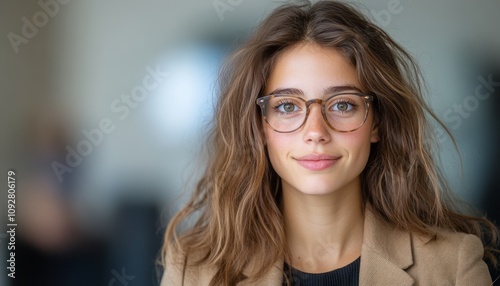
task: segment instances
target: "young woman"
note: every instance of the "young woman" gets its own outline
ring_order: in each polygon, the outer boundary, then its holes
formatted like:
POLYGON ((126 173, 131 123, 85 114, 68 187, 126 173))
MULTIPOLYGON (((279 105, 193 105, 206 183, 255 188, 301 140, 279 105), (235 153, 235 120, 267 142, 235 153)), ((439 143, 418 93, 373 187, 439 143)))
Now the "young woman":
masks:
POLYGON ((478 285, 491 285, 491 280, 483 257, 494 259, 497 230, 487 219, 459 214, 448 199, 445 185, 432 158, 432 133, 427 121, 428 115, 436 119, 422 98, 419 73, 411 57, 385 33, 348 5, 331 1, 321 1, 311 5, 286 5, 277 9, 266 18, 249 41, 230 58, 220 77, 221 92, 214 125, 209 138, 209 161, 205 172, 188 204, 172 219, 167 229, 163 253, 164 274, 161 285, 478 285), (194 216, 197 220, 186 228, 183 223, 194 216), (484 250, 480 238, 490 244, 484 250))

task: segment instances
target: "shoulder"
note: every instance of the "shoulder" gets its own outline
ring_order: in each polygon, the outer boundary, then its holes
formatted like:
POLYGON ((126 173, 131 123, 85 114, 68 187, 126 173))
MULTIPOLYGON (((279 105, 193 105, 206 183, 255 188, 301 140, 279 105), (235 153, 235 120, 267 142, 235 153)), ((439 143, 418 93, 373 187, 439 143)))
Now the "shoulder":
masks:
MULTIPOLYGON (((215 267, 204 264, 197 265, 195 262, 202 258, 205 252, 196 252, 187 256, 181 256, 167 255, 164 271, 161 281, 160 286, 182 285, 183 286, 202 286, 209 285, 212 279, 217 272, 215 267)), ((278 260, 267 273, 255 280, 246 280, 243 282, 237 284, 239 285, 250 285, 254 286, 267 285, 281 285, 282 276, 283 260, 278 260)), ((257 265, 260 259, 255 258, 245 270, 244 274, 253 273, 253 267, 257 265)))
POLYGON ((482 258, 484 250, 481 240, 475 235, 458 232, 440 230, 436 232, 435 236, 422 235, 414 233, 411 234, 412 237, 413 249, 416 255, 420 254, 421 256, 416 258, 425 259, 429 259, 433 257, 438 257, 447 261, 456 261, 458 262, 466 258, 470 258, 470 255, 478 256, 482 258), (423 254, 429 254, 432 253, 432 256, 423 254))
POLYGON ((438 231, 434 237, 424 236, 416 234, 412 234, 413 265, 408 272, 416 274, 421 277, 426 277, 439 276, 445 279, 455 280, 453 281, 446 281, 458 285, 491 285, 491 280, 486 263, 483 260, 484 249, 481 241, 476 235, 447 231, 438 231))
POLYGON ((460 232, 456 232, 445 230, 436 230, 434 235, 423 235, 413 232, 411 233, 412 239, 416 248, 439 248, 443 252, 454 249, 453 253, 459 249, 456 248, 462 245, 474 247, 478 247, 479 246, 482 250, 482 244, 480 240, 477 236, 460 232))
POLYGON ((379 275, 386 278, 388 274, 380 274, 381 264, 385 263, 385 270, 395 266, 400 270, 404 270, 418 285, 491 285, 491 278, 486 264, 483 260, 484 249, 481 240, 475 235, 458 232, 448 231, 441 229, 436 230, 432 236, 399 229, 368 210, 365 215, 364 250, 365 272, 379 275))
POLYGON ((201 253, 190 253, 188 256, 175 254, 171 252, 166 255, 163 275, 161 281, 160 286, 183 285, 183 286, 208 285, 211 279, 209 278, 213 275, 213 271, 209 268, 202 265, 196 265, 195 262, 201 258, 201 253))

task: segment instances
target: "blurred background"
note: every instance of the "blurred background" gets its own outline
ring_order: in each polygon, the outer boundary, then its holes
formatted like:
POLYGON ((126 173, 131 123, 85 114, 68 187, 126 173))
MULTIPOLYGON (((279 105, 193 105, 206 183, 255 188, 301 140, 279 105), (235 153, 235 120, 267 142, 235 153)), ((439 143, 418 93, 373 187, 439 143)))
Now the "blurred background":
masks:
MULTIPOLYGON (((8 270, 3 266, 7 258, 7 192, 2 192, 0 211, 0 254, 0 285, 158 285, 155 263, 167 220, 184 201, 178 197, 183 188, 189 190, 201 162, 197 155, 214 106, 217 72, 222 59, 244 41, 255 26, 275 7, 284 1, 244 0, 158 0, 136 1, 58 0, 22 1, 5 0, 0 3, 0 44, 1 130, 0 161, 5 181, 9 169, 15 170, 17 183, 16 218, 16 279, 7 278, 8 270)), ((463 169, 449 137, 440 136, 442 166, 456 194, 491 218, 499 221, 500 185, 500 135, 498 111, 500 107, 500 1, 366 0, 352 2, 410 51, 419 62, 427 83, 430 104, 456 137, 463 163, 463 169)))

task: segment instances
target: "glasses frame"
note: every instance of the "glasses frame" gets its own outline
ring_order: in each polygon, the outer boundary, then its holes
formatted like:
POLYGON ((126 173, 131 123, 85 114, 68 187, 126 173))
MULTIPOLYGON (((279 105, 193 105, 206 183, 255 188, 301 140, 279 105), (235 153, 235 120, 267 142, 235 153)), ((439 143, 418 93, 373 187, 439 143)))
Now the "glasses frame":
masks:
POLYGON ((260 97, 256 99, 256 104, 261 108, 261 114, 264 118, 266 123, 270 128, 279 133, 291 133, 296 131, 304 126, 308 118, 310 111, 310 106, 315 103, 320 104, 323 118, 326 123, 332 130, 343 133, 352 132, 362 127, 366 121, 368 116, 371 104, 374 100, 374 95, 370 94, 359 93, 353 92, 342 92, 330 96, 324 100, 320 99, 314 99, 306 100, 301 97, 295 97, 302 101, 306 104, 306 114, 303 121, 300 126, 290 131, 281 131, 277 130, 268 122, 267 115, 268 110, 267 109, 269 100, 276 97, 291 97, 291 94, 276 94, 260 97), (353 129, 345 131, 334 128, 330 123, 327 118, 325 110, 325 105, 331 98, 342 95, 354 95, 359 96, 364 99, 365 105, 365 113, 364 118, 361 124, 357 127, 353 129))

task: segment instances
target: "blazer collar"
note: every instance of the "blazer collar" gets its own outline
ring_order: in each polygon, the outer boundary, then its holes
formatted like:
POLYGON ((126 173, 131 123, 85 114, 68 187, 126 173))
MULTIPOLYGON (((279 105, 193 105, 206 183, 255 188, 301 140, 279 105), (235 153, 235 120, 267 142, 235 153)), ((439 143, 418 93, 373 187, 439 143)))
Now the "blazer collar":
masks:
POLYGON ((409 231, 402 231, 395 228, 376 216, 370 209, 368 204, 365 209, 364 236, 361 254, 360 275, 360 285, 414 285, 414 280, 405 270, 413 264, 412 241, 411 235, 409 231))
MULTIPOLYGON (((409 231, 398 230, 373 213, 367 204, 365 210, 364 235, 361 256, 359 285, 394 285, 409 286, 414 284, 414 280, 405 270, 413 265, 412 238, 409 231)), ((255 284, 251 282, 242 283, 242 285, 272 285, 279 286, 282 282, 282 272, 284 261, 281 259, 274 264, 272 269, 265 276, 260 279, 255 284)), ((424 243, 427 241, 420 241, 424 243)))

